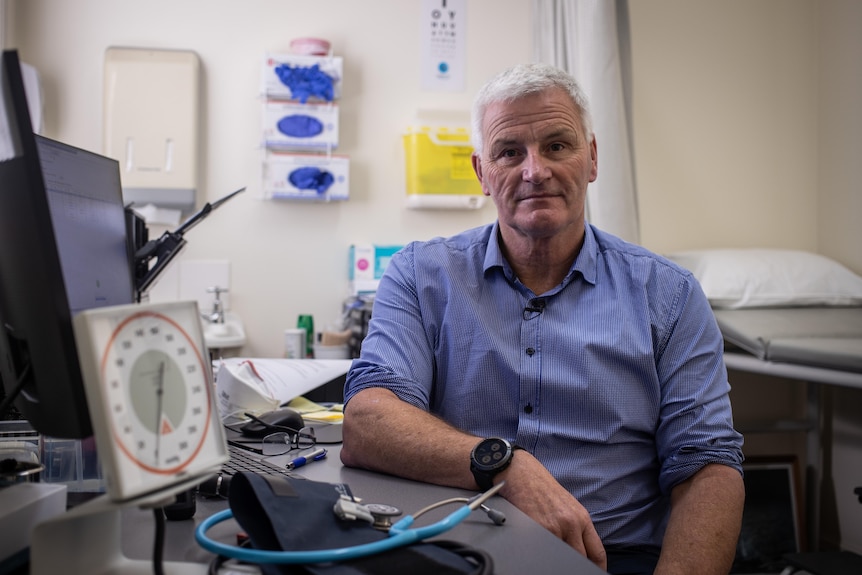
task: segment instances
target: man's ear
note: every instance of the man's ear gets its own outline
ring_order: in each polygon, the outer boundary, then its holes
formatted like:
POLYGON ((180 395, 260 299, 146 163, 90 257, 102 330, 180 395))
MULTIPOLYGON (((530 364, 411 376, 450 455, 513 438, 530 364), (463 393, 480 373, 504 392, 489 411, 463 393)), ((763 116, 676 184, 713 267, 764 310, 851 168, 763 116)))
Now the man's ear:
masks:
POLYGON ((593 135, 590 145, 590 150, 592 167, 591 170, 590 182, 594 182, 597 177, 597 145, 595 135, 593 135))
POLYGON ((482 186, 482 191, 484 195, 489 196, 491 195, 485 188, 483 180, 484 177, 481 159, 477 153, 473 152, 471 156, 471 161, 474 172, 476 174, 477 178, 482 186))

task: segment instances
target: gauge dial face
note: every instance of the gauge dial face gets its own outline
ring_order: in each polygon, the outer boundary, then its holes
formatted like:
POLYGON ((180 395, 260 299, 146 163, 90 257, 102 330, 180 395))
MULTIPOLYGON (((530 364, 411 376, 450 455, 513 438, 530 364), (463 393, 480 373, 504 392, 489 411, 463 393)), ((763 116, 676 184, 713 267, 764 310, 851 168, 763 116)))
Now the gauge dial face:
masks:
POLYGON ((196 301, 183 301, 111 306, 80 311, 74 318, 75 335, 100 462, 105 473, 108 494, 115 501, 162 499, 199 483, 229 458, 216 402, 212 375, 196 301))
POLYGON ((150 472, 160 474, 178 474, 197 457, 205 443, 210 425, 213 405, 205 361, 193 339, 175 319, 157 311, 139 311, 123 319, 114 329, 104 349, 101 364, 101 378, 114 439, 120 451, 136 465, 150 472))

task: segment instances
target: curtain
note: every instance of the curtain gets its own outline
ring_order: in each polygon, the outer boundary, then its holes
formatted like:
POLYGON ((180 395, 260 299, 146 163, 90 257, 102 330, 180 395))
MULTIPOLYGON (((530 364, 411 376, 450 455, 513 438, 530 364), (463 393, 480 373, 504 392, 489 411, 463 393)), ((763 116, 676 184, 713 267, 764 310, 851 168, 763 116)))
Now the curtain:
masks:
POLYGON ((555 65, 571 73, 578 81, 589 98, 598 150, 598 178, 588 187, 586 212, 589 222, 630 242, 639 243, 639 228, 631 124, 631 104, 630 43, 627 0, 533 0, 534 61, 555 65))

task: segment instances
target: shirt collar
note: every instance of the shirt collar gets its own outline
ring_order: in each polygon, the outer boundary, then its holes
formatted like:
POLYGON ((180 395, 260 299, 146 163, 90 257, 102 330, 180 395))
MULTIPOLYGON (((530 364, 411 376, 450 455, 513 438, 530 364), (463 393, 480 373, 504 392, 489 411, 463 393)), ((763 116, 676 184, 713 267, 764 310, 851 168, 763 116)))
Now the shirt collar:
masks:
MULTIPOLYGON (((586 281, 595 285, 597 274, 598 246, 592 227, 585 221, 585 232, 584 243, 569 272, 562 283, 563 287, 570 282, 575 272, 579 272, 586 281)), ((490 231, 484 262, 483 272, 487 273, 492 267, 501 267, 507 277, 511 280, 514 275, 511 267, 504 257, 499 244, 499 221, 495 221, 490 231)))
POLYGON ((589 223, 585 222, 585 231, 584 242, 580 251, 574 262, 570 271, 563 284, 568 283, 571 279, 574 272, 578 271, 588 283, 595 285, 597 276, 598 246, 593 230, 589 223))
POLYGON ((501 267, 504 271, 509 270, 508 274, 512 270, 503 256, 499 243, 499 221, 495 221, 490 230, 486 250, 483 269, 486 274, 492 267, 501 267))

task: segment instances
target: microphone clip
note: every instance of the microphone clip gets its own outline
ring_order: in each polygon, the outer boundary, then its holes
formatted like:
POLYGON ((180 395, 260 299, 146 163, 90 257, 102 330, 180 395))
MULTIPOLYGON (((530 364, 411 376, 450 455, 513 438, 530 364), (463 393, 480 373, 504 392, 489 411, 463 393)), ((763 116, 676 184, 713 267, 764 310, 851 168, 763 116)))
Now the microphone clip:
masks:
POLYGON ((533 319, 542 313, 546 306, 546 299, 543 297, 537 297, 529 300, 523 311, 523 316, 525 320, 533 319))

